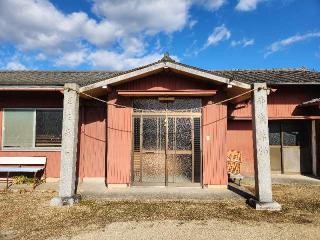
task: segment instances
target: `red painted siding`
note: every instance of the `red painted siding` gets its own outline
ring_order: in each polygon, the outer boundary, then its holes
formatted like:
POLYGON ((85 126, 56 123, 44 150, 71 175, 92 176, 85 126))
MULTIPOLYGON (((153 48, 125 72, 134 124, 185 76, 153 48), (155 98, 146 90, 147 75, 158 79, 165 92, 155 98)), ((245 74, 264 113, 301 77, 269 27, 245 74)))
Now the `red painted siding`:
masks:
POLYGON ((129 82, 123 84, 118 87, 119 90, 148 90, 152 91, 167 90, 171 91, 180 90, 203 90, 207 89, 213 90, 217 87, 208 81, 191 79, 185 76, 175 74, 171 72, 167 73, 166 72, 155 75, 154 75, 137 80, 129 82))
POLYGON ((83 101, 80 110, 80 122, 79 155, 78 173, 80 178, 87 177, 105 177, 106 149, 107 144, 106 141, 106 104, 100 104, 96 102, 89 104, 91 103, 87 101, 83 101))
MULTIPOLYGON (((309 112, 302 108, 297 107, 303 102, 314 98, 319 97, 320 88, 315 86, 310 87, 302 86, 287 86, 283 87, 279 86, 276 92, 272 93, 268 96, 268 111, 269 119, 285 119, 304 118, 309 116, 307 115, 312 115, 314 113, 309 112)), ((249 102, 247 106, 238 106, 234 111, 229 110, 229 116, 233 118, 244 119, 251 119, 251 103, 249 102)), ((319 115, 319 113, 315 115, 319 115)))
POLYGON ((227 105, 207 105, 207 103, 211 104, 211 100, 216 100, 218 96, 211 99, 206 99, 204 103, 204 107, 202 113, 202 132, 203 162, 203 185, 227 185, 226 154, 227 149, 226 146, 227 124, 227 105))
POLYGON ((316 123, 316 136, 317 140, 316 144, 317 154, 317 174, 319 177, 320 173, 320 120, 317 120, 316 123))
POLYGON ((131 168, 131 164, 132 122, 132 117, 131 98, 126 98, 120 97, 118 98, 115 92, 114 92, 109 95, 108 102, 110 103, 107 108, 107 140, 108 138, 107 147, 107 183, 130 184, 131 182, 130 175, 131 168), (110 104, 117 104, 127 106, 126 108, 120 107, 115 106, 110 104))
POLYGON ((245 121, 241 121, 228 121, 227 142, 227 150, 236 150, 242 152, 242 158, 243 164, 241 164, 241 174, 247 176, 251 176, 254 172, 254 159, 252 131, 252 122, 244 120, 245 121))

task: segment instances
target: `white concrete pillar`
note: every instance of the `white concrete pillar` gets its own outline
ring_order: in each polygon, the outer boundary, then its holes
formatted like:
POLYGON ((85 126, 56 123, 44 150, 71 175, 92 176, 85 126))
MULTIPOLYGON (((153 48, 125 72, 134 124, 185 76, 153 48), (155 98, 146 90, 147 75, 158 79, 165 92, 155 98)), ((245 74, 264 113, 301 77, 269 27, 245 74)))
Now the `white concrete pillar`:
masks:
POLYGON ((281 206, 277 203, 273 201, 272 194, 271 170, 270 161, 269 137, 268 122, 267 95, 267 88, 266 83, 257 83, 253 84, 254 89, 252 100, 252 118, 253 132, 254 154, 255 176, 255 183, 256 199, 250 199, 248 202, 258 210, 280 210, 281 206))
POLYGON ((316 176, 317 176, 317 143, 316 126, 316 121, 314 120, 312 120, 312 130, 311 128, 312 137, 311 141, 312 147, 312 167, 313 175, 316 176))
POLYGON ((51 200, 51 205, 63 205, 72 204, 78 201, 78 199, 75 194, 76 169, 77 155, 78 133, 79 109, 79 85, 74 83, 66 83, 64 87, 63 117, 62 142, 61 152, 60 173, 59 196, 51 200))

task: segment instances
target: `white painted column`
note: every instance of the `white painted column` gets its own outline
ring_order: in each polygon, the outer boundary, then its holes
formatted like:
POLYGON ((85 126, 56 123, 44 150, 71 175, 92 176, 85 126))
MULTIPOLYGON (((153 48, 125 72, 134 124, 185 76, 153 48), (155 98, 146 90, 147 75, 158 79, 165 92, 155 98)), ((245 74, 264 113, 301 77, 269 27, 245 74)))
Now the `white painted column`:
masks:
POLYGON ((77 198, 75 195, 76 168, 77 156, 78 132, 79 110, 79 85, 74 83, 66 83, 64 87, 63 117, 62 142, 61 155, 60 172, 59 196, 51 200, 51 205, 57 205, 59 206, 68 204, 71 205, 79 200, 77 198))
POLYGON ((312 127, 311 131, 312 137, 311 141, 312 145, 312 167, 313 175, 316 176, 317 176, 317 143, 316 126, 316 121, 314 120, 312 120, 312 127))
POLYGON ((253 132, 254 154, 255 176, 255 183, 256 199, 250 199, 249 203, 257 209, 260 210, 280 210, 281 206, 277 203, 273 201, 272 192, 271 170, 270 161, 269 135, 268 122, 267 95, 267 88, 266 83, 256 83, 252 85, 254 89, 252 101, 252 118, 253 132))

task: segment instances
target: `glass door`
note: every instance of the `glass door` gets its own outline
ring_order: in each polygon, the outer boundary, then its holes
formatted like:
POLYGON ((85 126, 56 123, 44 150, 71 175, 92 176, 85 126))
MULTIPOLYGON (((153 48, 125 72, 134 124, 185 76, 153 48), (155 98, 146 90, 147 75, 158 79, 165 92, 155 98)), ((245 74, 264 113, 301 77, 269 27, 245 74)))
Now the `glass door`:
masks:
MULTIPOLYGON (((146 185, 155 186, 159 185, 168 186, 173 185, 177 186, 200 185, 201 177, 201 113, 193 109, 191 110, 196 112, 182 112, 177 109, 180 108, 188 107, 191 99, 179 99, 172 103, 167 103, 159 102, 155 99, 139 99, 136 104, 140 108, 147 109, 134 112, 133 119, 133 154, 132 177, 133 185, 146 185)), ((197 101, 199 106, 200 101, 197 101)))
POLYGON ((134 127, 135 131, 134 140, 134 178, 133 180, 135 183, 155 185, 165 185, 165 139, 166 135, 165 122, 165 118, 157 116, 145 116, 143 117, 134 119, 134 127))

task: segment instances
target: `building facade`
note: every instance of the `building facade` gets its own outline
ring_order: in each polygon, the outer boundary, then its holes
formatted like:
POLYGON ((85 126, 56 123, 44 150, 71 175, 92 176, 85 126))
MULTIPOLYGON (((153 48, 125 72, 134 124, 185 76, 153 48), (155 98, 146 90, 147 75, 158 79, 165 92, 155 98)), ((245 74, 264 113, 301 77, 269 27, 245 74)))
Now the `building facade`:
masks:
POLYGON ((1 145, 0 156, 47 156, 46 172, 48 179, 59 179, 63 168, 61 158, 68 158, 68 154, 76 154, 74 174, 80 181, 93 180, 104 182, 109 186, 225 186, 228 182, 226 160, 228 150, 236 150, 242 153, 241 173, 246 176, 254 176, 255 140, 252 119, 252 111, 254 83, 266 83, 268 95, 267 109, 268 115, 271 170, 277 173, 320 174, 320 106, 317 100, 320 96, 320 73, 304 69, 209 71, 178 63, 166 56, 159 61, 143 67, 123 72, 93 71, 84 72, 24 71, 0 72, 0 99, 1 145), (70 147, 73 143, 63 143, 64 135, 69 132, 76 133, 76 148, 61 153, 61 144, 70 147), (76 102, 71 112, 65 113, 66 105, 73 103, 64 97, 69 90, 79 97, 79 109, 76 102), (73 121, 72 126, 65 126, 68 117, 73 121), (75 84, 76 89, 68 88, 68 84, 75 84))

